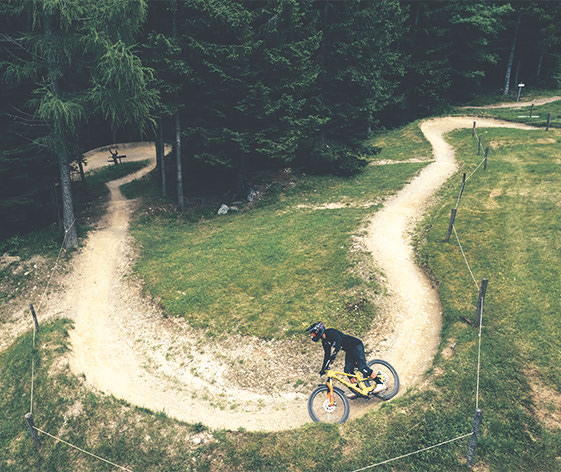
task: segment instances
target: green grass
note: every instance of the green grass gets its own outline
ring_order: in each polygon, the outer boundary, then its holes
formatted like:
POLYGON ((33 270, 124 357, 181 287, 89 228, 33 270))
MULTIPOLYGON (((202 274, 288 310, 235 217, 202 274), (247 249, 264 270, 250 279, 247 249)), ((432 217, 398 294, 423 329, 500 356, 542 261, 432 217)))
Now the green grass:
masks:
POLYGON ((422 120, 418 120, 404 126, 398 130, 390 132, 384 131, 375 133, 366 143, 373 146, 381 147, 382 151, 376 156, 376 160, 380 159, 403 160, 415 158, 428 160, 432 158, 432 149, 422 133, 419 126, 422 120))
MULTIPOLYGON (((506 96, 502 95, 502 93, 489 93, 480 95, 471 100, 469 106, 478 106, 493 105, 499 103, 506 103, 511 102, 515 103, 517 98, 518 88, 513 89, 511 87, 511 92, 506 96)), ((561 95, 561 90, 533 88, 523 88, 520 98, 520 101, 525 102, 535 99, 561 95)))
POLYGON ((561 128, 561 100, 547 104, 534 107, 531 119, 530 116, 531 106, 527 106, 520 108, 499 108, 482 110, 476 109, 457 110, 456 113, 463 115, 470 115, 495 118, 522 123, 542 128, 546 127, 548 114, 551 114, 550 124, 550 128, 561 128))
MULTIPOLYGON (((479 169, 468 182, 458 210, 455 227, 478 284, 482 278, 490 279, 484 314, 480 403, 485 414, 483 453, 492 470, 555 470, 555 457, 561 449, 561 434, 545 428, 537 419, 536 411, 541 409, 544 400, 532 393, 532 386, 546 386, 561 395, 561 352, 560 348, 561 322, 558 316, 560 269, 559 235, 561 211, 559 192, 561 181, 561 148, 555 142, 561 135, 557 132, 487 129, 486 136, 492 142, 488 170, 479 169), (553 144, 546 138, 555 137, 553 144)), ((426 220, 428 242, 422 251, 424 260, 438 280, 444 319, 443 339, 457 341, 454 357, 439 363, 446 373, 439 380, 452 403, 461 404, 463 398, 473 398, 474 365, 477 359, 475 330, 461 321, 460 315, 474 320, 477 290, 453 236, 449 244, 443 243, 451 207, 455 204, 459 183, 457 179, 451 181, 444 192, 448 200, 426 220)), ((469 130, 453 133, 452 141, 458 149, 457 157, 469 175, 482 158, 476 155, 469 130)))
POLYGON ((154 173, 150 173, 142 178, 134 180, 126 184, 120 186, 121 191, 126 198, 131 199, 141 197, 153 199, 158 199, 161 195, 161 188, 160 177, 154 173))
MULTIPOLYGON (((375 314, 371 302, 371 294, 381 290, 374 282, 375 274, 372 268, 363 268, 366 256, 350 249, 365 220, 379 205, 367 209, 364 205, 393 193, 411 179, 425 164, 404 163, 390 166, 368 166, 362 174, 350 178, 291 174, 290 181, 271 186, 261 201, 251 209, 217 218, 214 214, 178 218, 175 213, 142 213, 132 225, 132 233, 141 248, 141 257, 135 268, 144 281, 147 289, 169 315, 185 317, 192 325, 207 328, 211 333, 232 332, 254 335, 264 338, 283 338, 300 332, 316 318, 358 334, 365 332, 369 327, 375 314), (316 207, 330 203, 342 203, 344 208, 320 209, 316 207), (358 274, 366 270, 366 278, 358 274)), ((383 159, 403 159, 397 142, 417 133, 413 126, 387 133, 383 159)))
MULTIPOLYGON (((460 318, 474 318, 477 290, 454 239, 444 244, 450 210, 455 205, 462 171, 470 174, 480 161, 469 129, 451 134, 460 164, 459 174, 439 191, 439 202, 422 222, 418 238, 420 260, 432 273, 439 289, 443 311, 442 345, 426 384, 416 390, 340 427, 311 424, 296 430, 276 433, 212 432, 209 444, 194 446, 190 439, 202 429, 197 425, 189 425, 88 392, 81 379, 74 378, 59 357, 67 350, 67 320, 44 326, 38 339, 35 417, 37 425, 76 444, 133 470, 169 471, 190 470, 252 471, 350 471, 421 449, 470 432, 475 405, 478 330, 460 318)), ((480 168, 468 181, 458 209, 456 228, 476 280, 489 279, 483 319, 479 407, 483 410, 482 430, 476 457, 477 471, 559 471, 561 451, 561 416, 556 406, 561 398, 560 240, 561 202, 561 152, 559 144, 560 132, 482 129, 492 145, 487 171, 480 168)), ((0 470, 64 470, 109 471, 111 467, 44 437, 41 453, 34 451, 22 418, 29 408, 31 333, 19 338, 8 350, 0 354, 0 408, 4 416, 0 426, 0 470)), ((372 469, 383 471, 466 471, 467 439, 458 441, 372 469)), ((287 196, 288 190, 278 192, 254 212, 288 209, 298 194, 321 202, 309 176, 308 188, 287 196)), ((217 235, 241 216, 256 224, 250 212, 213 221, 195 223, 185 244, 208 224, 217 235)), ((348 181, 324 180, 339 196, 345 194, 348 181)), ((377 181, 359 180, 359 185, 374 185, 377 181)), ((191 220, 174 223, 184 230, 191 220)), ((377 173, 377 179, 390 176, 377 173)))

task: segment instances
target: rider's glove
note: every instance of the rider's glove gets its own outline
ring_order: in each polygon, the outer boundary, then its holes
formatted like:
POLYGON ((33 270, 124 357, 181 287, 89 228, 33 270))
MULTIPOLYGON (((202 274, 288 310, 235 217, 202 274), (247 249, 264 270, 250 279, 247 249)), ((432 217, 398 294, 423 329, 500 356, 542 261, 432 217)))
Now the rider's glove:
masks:
POLYGON ((325 374, 325 369, 322 368, 319 373, 320 377, 321 376, 325 374))

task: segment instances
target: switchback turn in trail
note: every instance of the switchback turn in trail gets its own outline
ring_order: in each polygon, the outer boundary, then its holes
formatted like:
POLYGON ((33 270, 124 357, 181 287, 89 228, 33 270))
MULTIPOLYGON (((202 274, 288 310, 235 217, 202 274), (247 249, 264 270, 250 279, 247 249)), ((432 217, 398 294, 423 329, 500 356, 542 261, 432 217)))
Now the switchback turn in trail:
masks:
MULTIPOLYGON (((51 303, 50 311, 62 311, 74 320, 74 329, 69 333, 72 347, 70 363, 76 374, 83 375, 92 387, 136 405, 163 412, 174 418, 190 422, 199 422, 214 428, 259 430, 264 431, 294 428, 310 421, 306 408, 307 394, 319 380, 316 373, 308 391, 297 391, 288 380, 311 379, 310 360, 300 353, 301 341, 267 341, 235 335, 209 344, 204 332, 191 328, 184 321, 166 319, 141 294, 140 288, 127 278, 134 255, 128 229, 129 218, 135 203, 124 199, 119 189, 120 185, 150 171, 153 165, 135 174, 110 183, 111 201, 102 227, 90 234, 66 281, 65 300, 51 303), (286 377, 278 377, 277 368, 289 372, 286 377), (278 352, 288 353, 284 359, 278 359, 278 352)), ((384 277, 389 292, 380 310, 390 332, 384 343, 373 330, 365 339, 367 347, 376 346, 375 356, 386 359, 396 367, 402 381, 402 393, 419 381, 432 363, 440 338, 440 305, 436 292, 423 272, 415 265, 409 233, 413 230, 432 196, 456 170, 453 151, 442 136, 453 129, 473 126, 473 119, 465 117, 427 119, 420 127, 433 147, 435 160, 376 213, 370 223, 366 243, 384 277)), ((153 144, 141 144, 127 148, 127 156, 136 153, 140 159, 154 159, 153 144)), ((478 118, 478 126, 535 129, 522 125, 478 118)), ((356 416, 376 405, 376 401, 357 400, 352 404, 351 415, 356 416)), ((87 160, 93 165, 106 159, 107 151, 91 152, 87 160)))

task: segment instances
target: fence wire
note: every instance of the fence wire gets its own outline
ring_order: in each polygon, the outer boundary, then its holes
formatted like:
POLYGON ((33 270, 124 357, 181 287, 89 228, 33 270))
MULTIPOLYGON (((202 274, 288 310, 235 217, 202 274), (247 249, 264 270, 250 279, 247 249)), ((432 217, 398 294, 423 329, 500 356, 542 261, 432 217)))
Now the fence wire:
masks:
POLYGON ((57 257, 54 265, 52 269, 46 286, 41 297, 37 310, 38 311, 40 310, 44 301, 47 292, 50 285, 51 280, 55 270, 57 268, 59 260, 63 251, 65 242, 67 237, 68 233, 74 225, 76 220, 74 219, 72 223, 65 231, 64 237, 57 257))
POLYGON ((453 230, 457 240, 461 253, 466 264, 473 281, 477 289, 478 290, 479 290, 479 286, 474 276, 471 268, 468 262, 464 252, 462 246, 455 228, 455 225, 452 225, 453 230))
POLYGON ((353 470, 352 472, 358 472, 373 468, 382 465, 410 456, 421 453, 440 446, 462 439, 470 436, 474 433, 469 433, 437 444, 409 453, 390 459, 358 469, 353 470))
POLYGON ((477 369, 476 392, 476 411, 479 406, 479 395, 480 379, 481 357, 482 330, 482 318, 483 312, 484 298, 481 298, 481 306, 479 316, 479 322, 478 345, 478 360, 477 369))
POLYGON ((97 459, 107 463, 120 469, 129 472, 135 472, 130 469, 126 468, 92 453, 68 442, 36 427, 33 428, 41 433, 67 445, 81 452, 91 456, 97 459))
MULTIPOLYGON (((59 260, 63 251, 65 242, 67 237, 68 233, 74 225, 76 220, 74 219, 72 223, 65 231, 65 232, 58 255, 52 268, 48 279, 47 284, 41 296, 39 304, 37 308, 37 312, 40 312, 42 305, 49 287, 53 275, 58 265, 59 260)), ((30 407, 30 413, 33 414, 34 385, 35 383, 34 379, 35 373, 35 357, 36 335, 37 335, 36 331, 35 322, 33 325, 33 334, 31 362, 31 384, 30 407)))

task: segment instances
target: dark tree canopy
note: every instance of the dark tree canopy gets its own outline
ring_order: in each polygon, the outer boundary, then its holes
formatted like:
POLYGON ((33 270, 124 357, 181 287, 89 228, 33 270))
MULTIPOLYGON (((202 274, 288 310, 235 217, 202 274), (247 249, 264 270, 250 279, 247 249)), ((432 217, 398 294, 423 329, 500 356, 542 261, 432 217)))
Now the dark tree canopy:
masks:
MULTIPOLYGON (((516 90, 515 81, 524 81, 528 86, 561 87, 561 4, 557 2, 522 1, 304 0, 124 0, 117 2, 110 0, 23 0, 0 2, 0 68, 2 76, 0 115, 4 138, 0 144, 0 217, 4 236, 53 221, 58 214, 52 186, 71 187, 65 176, 69 164, 86 149, 111 143, 110 139, 137 140, 143 133, 153 137, 153 124, 157 122, 163 139, 176 145, 177 178, 166 177, 181 196, 207 187, 241 194, 250 170, 275 166, 295 165, 323 171, 349 174, 360 170, 364 151, 359 144, 373 128, 393 126, 465 101, 479 94, 516 90), (179 180, 184 173, 186 186, 179 180)), ((160 169, 175 170, 160 157, 160 169)))

